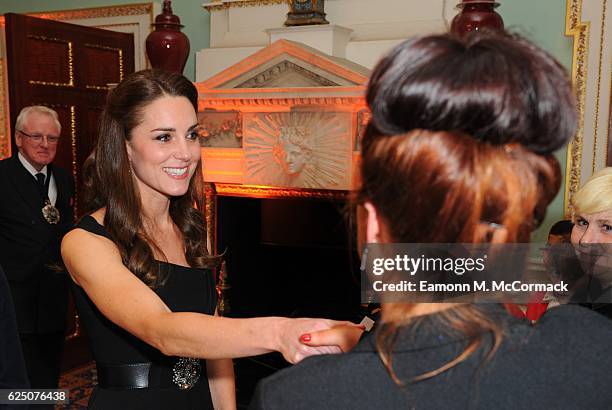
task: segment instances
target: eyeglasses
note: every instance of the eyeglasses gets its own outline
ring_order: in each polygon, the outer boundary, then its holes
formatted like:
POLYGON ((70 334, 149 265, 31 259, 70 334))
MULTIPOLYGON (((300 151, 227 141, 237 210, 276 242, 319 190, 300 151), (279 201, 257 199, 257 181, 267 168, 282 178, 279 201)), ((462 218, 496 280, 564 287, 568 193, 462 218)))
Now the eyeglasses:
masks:
POLYGON ((25 136, 29 138, 34 142, 37 143, 41 143, 44 137, 46 139, 48 143, 49 144, 57 144, 59 141, 60 137, 58 136, 45 135, 37 134, 29 134, 21 130, 16 130, 20 133, 25 136))

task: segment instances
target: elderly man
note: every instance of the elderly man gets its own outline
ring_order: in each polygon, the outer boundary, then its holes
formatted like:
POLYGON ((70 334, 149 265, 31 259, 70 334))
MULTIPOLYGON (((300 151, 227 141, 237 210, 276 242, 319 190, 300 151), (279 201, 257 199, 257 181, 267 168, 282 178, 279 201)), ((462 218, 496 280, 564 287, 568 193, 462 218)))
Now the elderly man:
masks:
POLYGON ((0 161, 0 191, 2 195, 0 202, 0 264, 4 268, 13 297, 19 333, 28 375, 32 388, 56 388, 59 380, 60 363, 65 330, 67 293, 67 278, 65 272, 59 272, 57 268, 60 258, 59 246, 63 236, 73 223, 72 201, 73 185, 70 175, 64 170, 52 165, 60 139, 61 128, 56 111, 43 106, 31 106, 23 109, 17 117, 13 135, 19 152, 16 156, 0 161))

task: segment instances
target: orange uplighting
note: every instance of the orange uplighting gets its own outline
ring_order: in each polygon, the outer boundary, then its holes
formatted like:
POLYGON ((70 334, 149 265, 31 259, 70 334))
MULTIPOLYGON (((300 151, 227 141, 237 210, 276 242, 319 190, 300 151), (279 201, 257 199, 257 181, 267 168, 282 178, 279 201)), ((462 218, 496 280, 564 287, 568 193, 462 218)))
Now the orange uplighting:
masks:
POLYGON ((359 140, 369 117, 364 95, 369 71, 354 64, 344 64, 323 53, 291 41, 279 40, 204 81, 195 84, 199 95, 198 116, 201 127, 212 131, 203 133, 202 168, 205 182, 213 184, 216 195, 258 198, 315 198, 333 200, 346 199, 355 184, 355 168, 359 161, 359 140), (288 172, 281 155, 288 155, 279 144, 281 130, 293 127, 306 128, 312 145, 302 147, 304 154, 294 152, 289 155, 312 155, 298 171, 288 172), (270 62, 277 64, 282 61, 290 61, 299 73, 308 72, 310 76, 298 86, 286 86, 280 73, 287 68, 270 69, 270 62), (232 125, 222 129, 223 120, 232 125))

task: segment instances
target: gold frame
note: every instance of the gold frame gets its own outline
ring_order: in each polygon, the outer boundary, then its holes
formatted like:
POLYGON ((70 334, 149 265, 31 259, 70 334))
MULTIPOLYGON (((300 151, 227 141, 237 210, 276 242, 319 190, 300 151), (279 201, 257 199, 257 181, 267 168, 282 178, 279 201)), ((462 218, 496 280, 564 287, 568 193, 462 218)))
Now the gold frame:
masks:
POLYGON ((573 36, 572 70, 571 74, 577 101, 578 121, 578 128, 575 136, 568 146, 567 154, 564 201, 564 213, 566 218, 571 216, 571 202, 573 197, 578 190, 582 181, 583 155, 585 149, 592 149, 592 160, 590 166, 591 173, 595 172, 597 167, 596 163, 599 134, 605 134, 605 143, 604 164, 608 162, 607 153, 607 146, 609 142, 609 126, 604 130, 599 130, 602 97, 606 97, 602 91, 602 70, 605 63, 603 59, 606 29, 605 24, 607 4, 608 0, 601 0, 601 23, 599 27, 599 50, 590 50, 591 21, 582 21, 583 0, 567 0, 566 7, 566 36, 573 36), (597 76, 594 101, 593 116, 586 117, 586 98, 589 74, 597 76), (592 142, 589 138, 588 147, 585 143, 585 121, 592 121, 594 125, 592 136, 592 142), (588 67, 589 53, 598 53, 598 63, 596 67, 588 67))
MULTIPOLYGON (((4 59, 1 51, 0 53, 0 159, 12 156, 11 155, 10 130, 10 117, 8 91, 8 76, 6 64, 4 64, 4 59)), ((0 51, 5 50, 6 50, 4 31, 4 20, 0 21, 0 40, 3 44, 0 44, 0 51)))
POLYGON ((35 80, 29 80, 29 83, 32 84, 49 86, 58 87, 74 87, 74 68, 73 61, 74 63, 73 50, 73 42, 51 37, 32 35, 28 35, 27 38, 56 43, 66 44, 68 48, 68 76, 69 78, 67 83, 50 82, 35 80))
MULTIPOLYGON (((119 48, 109 47, 100 45, 92 44, 85 44, 85 47, 95 48, 103 50, 112 51, 116 52, 118 56, 119 64, 119 82, 123 81, 124 75, 124 67, 123 50, 119 48)), ((108 86, 86 85, 85 88, 90 89, 100 90, 104 90, 108 91, 112 88, 108 86)))
POLYGON ((224 196, 243 197, 265 199, 300 198, 334 200, 347 200, 350 196, 350 192, 343 190, 310 189, 300 188, 286 188, 251 185, 245 185, 226 183, 213 183, 215 188, 215 194, 218 196, 224 196))
POLYGON ((586 62, 588 55, 588 46, 590 22, 581 22, 582 0, 567 0, 566 19, 566 35, 573 37, 572 69, 571 76, 576 95, 578 115, 578 128, 575 136, 568 146, 567 153, 565 182, 564 205, 564 212, 566 219, 570 214, 570 205, 572 197, 577 191, 579 187, 581 172, 580 166, 582 159, 583 136, 584 128, 584 109, 586 90, 586 73, 587 71, 586 62))

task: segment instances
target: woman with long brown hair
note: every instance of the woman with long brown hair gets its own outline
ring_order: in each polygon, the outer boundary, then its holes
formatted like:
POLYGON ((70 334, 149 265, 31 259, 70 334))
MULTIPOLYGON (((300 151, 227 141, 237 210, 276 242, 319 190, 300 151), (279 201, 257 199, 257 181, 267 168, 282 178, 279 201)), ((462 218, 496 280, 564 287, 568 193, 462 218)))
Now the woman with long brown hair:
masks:
POLYGON ((97 144, 84 169, 87 194, 87 214, 62 241, 62 257, 75 285, 75 295, 78 312, 90 341, 97 369, 98 385, 89 402, 91 409, 203 409, 208 408, 231 409, 236 408, 232 358, 278 351, 293 364, 309 354, 339 352, 338 347, 314 348, 300 344, 298 338, 303 332, 328 328, 340 322, 315 319, 291 319, 276 317, 242 319, 217 317, 215 282, 210 268, 215 261, 207 252, 197 116, 197 92, 193 84, 181 75, 146 69, 128 76, 109 94, 101 119, 97 144))
MULTIPOLYGON (((566 144, 577 126, 571 85, 563 68, 550 56, 526 40, 503 33, 478 32, 461 39, 450 34, 414 38, 397 46, 376 65, 367 90, 367 101, 373 115, 362 142, 360 205, 366 210, 366 239, 368 243, 493 243, 529 242, 530 233, 538 226, 560 185, 559 165, 551 153, 566 144)), ((609 344, 612 340, 612 326, 602 317, 577 306, 562 306, 547 313, 536 325, 512 317, 501 304, 385 303, 376 331, 367 335, 353 351, 342 356, 312 358, 261 381, 251 407, 268 409, 473 408, 609 408, 612 401, 609 344)), ((310 334, 310 346, 335 337, 332 332, 310 334)))

